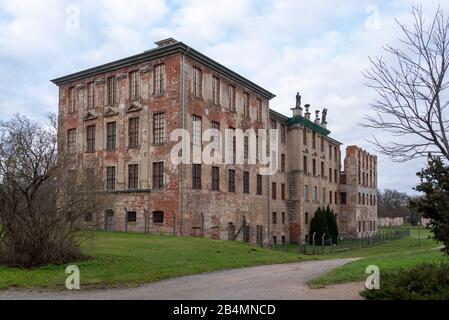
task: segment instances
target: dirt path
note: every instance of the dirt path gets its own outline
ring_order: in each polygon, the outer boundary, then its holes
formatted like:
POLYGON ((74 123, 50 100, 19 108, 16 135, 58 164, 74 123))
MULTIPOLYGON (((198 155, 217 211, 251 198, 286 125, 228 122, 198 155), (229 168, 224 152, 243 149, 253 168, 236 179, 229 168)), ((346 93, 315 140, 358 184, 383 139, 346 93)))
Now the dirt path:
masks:
POLYGON ((287 264, 271 265, 215 272, 176 278, 135 288, 128 288, 97 290, 82 290, 74 292, 65 291, 61 292, 34 291, 26 290, 12 290, 0 291, 0 299, 117 299, 150 300, 154 299, 187 300, 204 300, 208 299, 219 300, 243 299, 247 300, 266 299, 272 300, 289 299, 361 299, 359 292, 363 289, 363 285, 359 283, 354 283, 330 286, 322 289, 312 289, 306 284, 312 279, 354 260, 355 259, 339 259, 338 260, 312 261, 287 264))

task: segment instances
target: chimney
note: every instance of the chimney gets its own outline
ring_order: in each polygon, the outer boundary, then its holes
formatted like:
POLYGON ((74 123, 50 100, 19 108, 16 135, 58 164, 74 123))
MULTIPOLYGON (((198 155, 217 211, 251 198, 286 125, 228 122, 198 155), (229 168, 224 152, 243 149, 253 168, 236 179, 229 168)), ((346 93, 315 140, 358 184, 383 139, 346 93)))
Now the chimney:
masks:
POLYGON ((293 109, 293 117, 301 117, 302 115, 301 100, 301 96, 298 91, 296 98, 296 104, 294 108, 291 108, 292 111, 293 109))
POLYGON ((164 39, 156 42, 155 43, 157 46, 159 48, 171 45, 179 42, 173 38, 169 37, 171 38, 164 39))
POLYGON ((320 124, 320 120, 319 115, 320 111, 318 110, 315 111, 316 116, 315 121, 314 120, 315 124, 321 125, 320 124))
POLYGON ((305 110, 306 108, 305 117, 306 119, 310 120, 311 113, 309 112, 310 104, 305 104, 305 110))

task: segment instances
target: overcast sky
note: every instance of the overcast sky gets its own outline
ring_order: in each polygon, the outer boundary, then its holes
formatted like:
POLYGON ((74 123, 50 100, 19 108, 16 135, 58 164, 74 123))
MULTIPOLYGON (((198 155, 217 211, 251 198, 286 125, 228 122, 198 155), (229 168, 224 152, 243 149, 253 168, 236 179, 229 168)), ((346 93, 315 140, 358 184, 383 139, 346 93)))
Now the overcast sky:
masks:
MULTIPOLYGON (((361 71, 368 67, 368 57, 383 55, 382 46, 388 44, 399 46, 400 32, 394 18, 406 23, 410 21, 410 10, 417 1, 380 1, 344 0, 312 1, 228 0, 224 1, 102 0, 98 1, 32 0, 0 0, 0 120, 5 120, 18 112, 41 121, 47 112, 57 112, 58 89, 48 80, 154 48, 155 41, 168 37, 184 42, 274 93, 277 97, 271 101, 271 108, 287 115, 294 105, 296 92, 300 91, 304 103, 310 103, 313 109, 328 108, 328 128, 332 131, 331 136, 347 145, 356 144, 375 154, 374 147, 365 141, 374 134, 387 142, 392 138, 382 132, 367 130, 356 125, 369 110, 369 104, 376 95, 365 86, 361 71)), ((379 187, 411 192, 417 181, 416 173, 423 164, 423 160, 397 164, 379 155, 379 187)), ((425 0, 423 9, 429 20, 439 2, 425 0)), ((447 0, 441 7, 449 13, 449 4, 447 0)))

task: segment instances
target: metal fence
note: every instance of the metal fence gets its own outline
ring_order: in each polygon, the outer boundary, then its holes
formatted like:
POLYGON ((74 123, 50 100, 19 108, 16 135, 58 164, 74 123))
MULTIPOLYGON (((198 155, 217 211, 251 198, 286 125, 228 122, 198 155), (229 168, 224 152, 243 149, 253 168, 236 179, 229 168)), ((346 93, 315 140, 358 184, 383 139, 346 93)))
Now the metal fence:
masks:
POLYGON ((323 254, 349 250, 358 248, 362 248, 377 245, 404 238, 410 236, 410 229, 395 229, 391 230, 380 230, 374 235, 357 238, 340 238, 337 243, 332 243, 332 240, 317 239, 312 238, 311 244, 307 243, 291 244, 286 243, 282 244, 272 244, 271 248, 273 249, 310 255, 317 254, 323 254))

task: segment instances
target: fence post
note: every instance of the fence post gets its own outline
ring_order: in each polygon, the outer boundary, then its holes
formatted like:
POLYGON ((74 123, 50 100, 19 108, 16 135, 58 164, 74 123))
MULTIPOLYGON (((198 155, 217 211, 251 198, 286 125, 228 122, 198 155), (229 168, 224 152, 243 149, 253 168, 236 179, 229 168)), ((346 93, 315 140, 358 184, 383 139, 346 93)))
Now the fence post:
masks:
POLYGON ((324 254, 324 243, 325 233, 324 233, 321 240, 323 241, 321 241, 322 245, 322 254, 324 254))
POLYGON ((314 232, 312 238, 313 236, 312 240, 313 250, 313 254, 315 254, 315 238, 316 232, 314 232))

